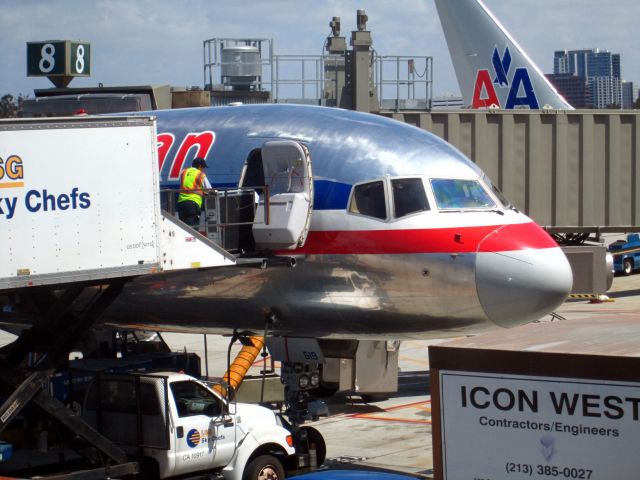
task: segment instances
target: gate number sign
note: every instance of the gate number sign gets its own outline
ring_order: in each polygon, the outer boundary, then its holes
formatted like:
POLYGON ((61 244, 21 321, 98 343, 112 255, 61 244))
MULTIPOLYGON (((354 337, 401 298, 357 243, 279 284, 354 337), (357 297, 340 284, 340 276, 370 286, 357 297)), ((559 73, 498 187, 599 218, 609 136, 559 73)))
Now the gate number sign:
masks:
POLYGON ((86 42, 76 42, 66 40, 62 41, 27 42, 27 76, 90 76, 90 43, 86 42))

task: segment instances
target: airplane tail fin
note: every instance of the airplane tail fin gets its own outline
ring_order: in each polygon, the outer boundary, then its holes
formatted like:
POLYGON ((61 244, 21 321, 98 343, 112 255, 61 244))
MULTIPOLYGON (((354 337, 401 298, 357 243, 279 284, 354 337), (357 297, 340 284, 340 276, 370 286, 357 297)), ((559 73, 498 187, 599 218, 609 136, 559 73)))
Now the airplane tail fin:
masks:
POLYGON ((436 5, 455 70, 465 103, 473 108, 486 108, 494 106, 507 109, 516 108, 528 108, 535 109, 549 106, 555 109, 572 109, 571 105, 561 96, 507 31, 480 0, 435 0, 436 5))

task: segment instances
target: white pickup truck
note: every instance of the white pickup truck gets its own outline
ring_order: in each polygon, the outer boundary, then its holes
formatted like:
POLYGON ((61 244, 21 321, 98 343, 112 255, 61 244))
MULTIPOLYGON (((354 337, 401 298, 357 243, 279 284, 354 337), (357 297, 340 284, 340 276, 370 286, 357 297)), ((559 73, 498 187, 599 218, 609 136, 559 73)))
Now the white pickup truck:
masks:
POLYGON ((286 466, 295 468, 297 460, 291 432, 286 429, 279 416, 269 409, 256 405, 228 402, 225 397, 203 383, 188 375, 170 372, 148 374, 104 374, 91 384, 87 391, 82 413, 87 422, 130 454, 141 457, 141 468, 148 478, 167 478, 201 473, 208 478, 220 473, 227 480, 280 480, 284 478, 286 466))

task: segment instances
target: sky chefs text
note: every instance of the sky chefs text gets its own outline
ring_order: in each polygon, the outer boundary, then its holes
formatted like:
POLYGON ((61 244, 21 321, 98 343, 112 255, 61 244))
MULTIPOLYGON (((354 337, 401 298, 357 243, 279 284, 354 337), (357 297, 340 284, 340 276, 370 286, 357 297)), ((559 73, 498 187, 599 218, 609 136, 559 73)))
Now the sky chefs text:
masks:
POLYGON ((68 193, 51 192, 46 189, 29 189, 20 200, 20 196, 3 195, 2 192, 9 189, 24 188, 25 167, 20 156, 11 154, 5 161, 0 157, 0 215, 8 220, 14 218, 20 205, 24 205, 25 210, 31 213, 63 211, 69 210, 88 209, 91 205, 90 193, 81 191, 79 187, 72 187, 68 193))

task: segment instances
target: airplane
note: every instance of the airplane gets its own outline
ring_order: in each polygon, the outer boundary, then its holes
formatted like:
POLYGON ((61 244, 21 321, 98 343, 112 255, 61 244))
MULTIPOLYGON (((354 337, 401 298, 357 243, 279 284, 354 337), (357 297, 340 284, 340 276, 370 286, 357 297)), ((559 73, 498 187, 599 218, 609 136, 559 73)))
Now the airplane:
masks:
POLYGON ((255 247, 245 255, 285 260, 278 266, 260 268, 250 265, 169 272, 133 279, 103 316, 103 323, 126 328, 205 333, 228 333, 234 329, 263 333, 267 317, 271 334, 278 336, 349 339, 388 339, 429 338, 476 332, 491 326, 512 327, 544 317, 564 301, 572 287, 572 274, 568 261, 554 240, 529 218, 512 206, 479 167, 448 143, 419 128, 380 116, 317 106, 269 104, 169 110, 149 112, 157 117, 161 185, 177 189, 180 172, 197 156, 207 159, 206 173, 214 188, 270 187, 260 195, 253 228, 243 234, 254 237, 255 247), (271 223, 264 222, 265 208, 270 209, 271 223))
POLYGON ((572 106, 562 97, 520 46, 481 0, 435 0, 436 5, 465 104, 473 108, 487 108, 494 107, 506 109, 523 108, 537 109, 546 108, 573 110, 572 106))
MULTIPOLYGON (((207 175, 217 193, 213 196, 250 213, 251 224, 237 229, 245 245, 232 256, 235 265, 167 271, 135 277, 124 283, 97 320, 97 328, 231 335, 232 342, 252 335, 265 336, 270 355, 280 363, 289 420, 295 425, 317 416, 323 407, 311 411, 310 388, 323 387, 321 373, 326 357, 342 357, 358 341, 429 339, 473 334, 497 327, 513 327, 547 316, 566 299, 572 287, 572 270, 561 248, 539 225, 513 207, 481 169, 454 147, 427 131, 383 116, 320 106, 261 104, 139 112, 157 117, 157 146, 161 187, 169 189, 169 200, 179 186, 179 173, 197 157, 205 158, 207 175)), ((0 312, 2 328, 28 326, 30 303, 26 302, 0 312)), ((90 287, 67 307, 81 319, 93 294, 90 287)), ((386 362, 376 373, 380 376, 389 374, 386 362)))

